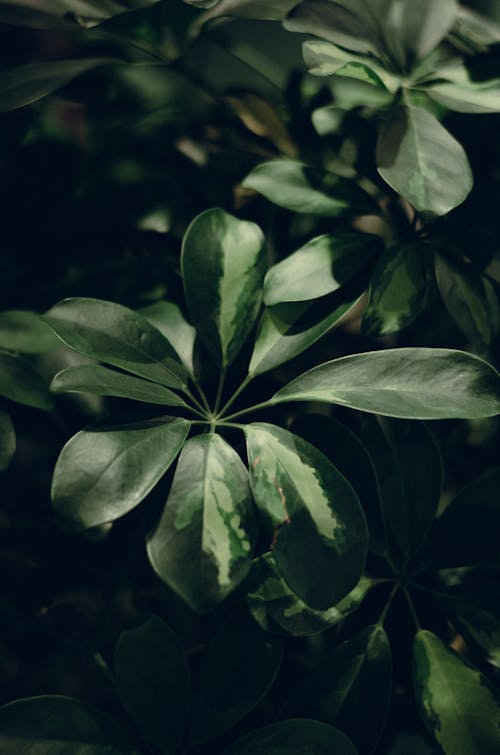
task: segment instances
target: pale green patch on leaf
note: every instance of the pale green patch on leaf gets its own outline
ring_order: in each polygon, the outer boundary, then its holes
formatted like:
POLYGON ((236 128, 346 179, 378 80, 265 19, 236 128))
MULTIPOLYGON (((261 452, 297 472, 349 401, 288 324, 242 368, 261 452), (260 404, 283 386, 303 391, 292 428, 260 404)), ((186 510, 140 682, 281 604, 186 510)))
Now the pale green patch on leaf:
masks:
POLYGON ((44 410, 49 411, 53 408, 53 399, 45 382, 29 361, 15 354, 0 351, 0 395, 17 403, 44 410))

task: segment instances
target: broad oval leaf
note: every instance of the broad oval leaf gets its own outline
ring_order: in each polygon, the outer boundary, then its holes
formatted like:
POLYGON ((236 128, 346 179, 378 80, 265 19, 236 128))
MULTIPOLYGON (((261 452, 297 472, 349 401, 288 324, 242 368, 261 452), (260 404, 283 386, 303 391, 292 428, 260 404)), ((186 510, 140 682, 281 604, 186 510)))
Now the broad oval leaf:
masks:
POLYGON ((112 719, 74 699, 56 695, 48 695, 17 700, 0 708, 0 749, 3 755, 69 755, 123 755, 139 755, 135 748, 115 725, 112 719))
POLYGON ((500 708, 497 694, 483 674, 456 653, 431 632, 423 630, 417 633, 414 646, 414 673, 415 693, 421 716, 430 734, 435 738, 446 755, 467 755, 500 752, 500 708))
POLYGON ((266 631, 286 636, 302 637, 320 633, 339 623, 360 606, 373 584, 371 579, 363 576, 359 583, 336 605, 324 611, 316 611, 305 604, 290 588, 281 576, 272 553, 269 552, 255 560, 246 585, 246 603, 251 614, 257 623, 266 631))
POLYGON ((40 353, 50 350, 59 344, 58 340, 51 329, 39 314, 26 310, 10 310, 0 312, 0 348, 23 353, 40 353))
POLYGON ((347 737, 336 729, 320 722, 306 719, 291 719, 278 722, 252 732, 242 737, 223 751, 222 755, 285 755, 285 753, 314 753, 314 755, 356 755, 356 751, 347 737))
POLYGON ((29 361, 17 355, 0 351, 0 395, 17 403, 44 410, 49 411, 53 408, 53 399, 45 382, 29 361))
POLYGON ((212 638, 202 659, 198 677, 193 696, 193 708, 191 722, 191 744, 197 744, 217 736, 231 728, 248 714, 266 694, 273 683, 280 668, 282 653, 281 643, 275 638, 258 630, 241 627, 236 627, 218 634, 212 638))
POLYGON ((74 367, 69 367, 56 374, 51 383, 51 391, 55 393, 75 392, 80 393, 89 393, 101 396, 111 396, 131 399, 148 403, 170 406, 187 407, 186 403, 176 393, 161 385, 117 372, 100 365, 82 365, 74 367))
POLYGON ((389 72, 385 67, 379 64, 373 57, 360 55, 347 51, 329 42, 315 40, 305 42, 303 48, 304 60, 311 74, 322 76, 329 76, 334 74, 359 80, 372 85, 381 89, 386 93, 390 92, 394 93, 400 87, 400 80, 389 72))
POLYGON ((185 367, 192 377, 194 374, 194 367, 193 356, 196 333, 195 329, 184 317, 179 307, 174 303, 167 301, 159 301, 152 304, 141 308, 137 311, 144 317, 164 335, 176 351, 185 367))
POLYGON ((430 112, 418 107, 409 106, 396 108, 381 128, 377 148, 377 160, 378 170, 383 179, 419 211, 431 212, 437 215, 444 215, 463 202, 472 189, 473 179, 467 157, 462 147, 430 112))
POLYGON ((256 535, 253 509, 247 471, 238 455, 219 435, 211 433, 193 438, 185 444, 176 469, 170 493, 163 514, 153 533, 149 536, 147 548, 150 561, 157 574, 197 612, 202 613, 210 610, 225 599, 249 572, 256 535))
POLYGON ((170 387, 181 388, 186 384, 187 374, 173 348, 161 333, 142 316, 126 307, 112 302, 89 298, 71 298, 62 301, 51 309, 44 317, 56 333, 68 346, 85 355, 170 387))
POLYGON ((16 437, 15 430, 10 417, 6 412, 0 410, 0 472, 8 468, 16 449, 16 437))
POLYGON ((473 268, 459 265, 436 254, 435 261, 436 278, 445 305, 450 315, 472 344, 481 350, 485 350, 490 344, 498 333, 500 326, 500 310, 495 290, 487 279, 473 268))
POLYGON ((414 244, 405 244, 388 249, 380 258, 374 268, 370 285, 369 301, 362 320, 362 329, 365 333, 377 336, 395 333, 410 325, 423 309, 427 285, 425 265, 421 250, 414 244))
POLYGON ((494 416, 500 413, 500 376, 490 364, 468 353, 449 349, 407 347, 363 353, 345 357, 322 364, 298 377, 275 394, 273 402, 296 401, 322 401, 346 406, 363 411, 401 418, 416 419, 476 418, 494 416))
POLYGON ((190 690, 189 669, 183 647, 175 633, 157 616, 152 616, 140 625, 124 631, 119 638, 114 657, 114 670, 117 689, 122 703, 140 732, 144 741, 155 746, 163 753, 173 753, 181 742, 187 724, 189 713, 190 690))
POLYGON ((426 93, 437 102, 452 110, 465 113, 495 113, 500 112, 500 80, 496 79, 492 82, 486 82, 476 85, 472 80, 469 84, 450 81, 444 81, 425 88, 426 93))
POLYGON ((303 163, 288 159, 279 159, 260 164, 243 180, 242 187, 257 191, 278 206, 297 212, 329 217, 334 217, 347 214, 378 213, 378 207, 375 201, 353 181, 328 172, 319 172, 303 163))
POLYGON ((247 338, 257 316, 260 306, 266 262, 264 236, 256 224, 238 219, 220 209, 216 208, 202 213, 190 225, 184 238, 181 259, 186 301, 193 322, 201 338, 211 353, 215 354, 223 367, 231 363, 237 355, 247 338))
POLYGON ((387 14, 382 23, 387 41, 394 55, 404 70, 410 70, 419 60, 431 54, 451 29, 458 15, 459 6, 456 0, 421 0, 417 3, 412 0, 386 0, 387 14))
POLYGON ((390 645, 383 627, 379 625, 371 625, 337 647, 333 654, 322 661, 321 665, 293 695, 286 708, 287 714, 309 717, 337 727, 349 737, 359 753, 369 755, 376 747, 385 725, 391 696, 392 678, 392 663, 390 645))
POLYGON ((312 300, 334 292, 353 278, 381 247, 380 239, 371 235, 353 232, 338 234, 327 234, 314 238, 284 260, 271 267, 266 276, 264 284, 264 303, 269 307, 280 303, 312 300))
POLYGON ((359 581, 366 560, 368 536, 365 517, 355 492, 348 482, 322 453, 306 441, 279 427, 263 423, 255 423, 245 426, 252 491, 264 525, 277 566, 288 585, 307 605, 318 610, 324 610, 339 602, 359 581))
POLYGON ((52 484, 52 500, 56 511, 67 523, 73 531, 79 531, 112 521, 122 516, 140 503, 154 487, 173 462, 182 447, 190 429, 190 423, 183 419, 166 417, 127 425, 88 428, 78 433, 65 444, 55 466, 52 484))

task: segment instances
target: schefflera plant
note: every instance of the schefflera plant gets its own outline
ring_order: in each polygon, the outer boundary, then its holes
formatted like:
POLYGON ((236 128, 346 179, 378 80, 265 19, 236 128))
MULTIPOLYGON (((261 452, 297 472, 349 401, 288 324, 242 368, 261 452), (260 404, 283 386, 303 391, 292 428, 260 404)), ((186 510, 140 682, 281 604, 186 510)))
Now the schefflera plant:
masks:
MULTIPOLYGON (((183 240, 181 266, 187 308, 193 325, 187 322, 174 304, 165 303, 146 313, 158 326, 137 312, 111 302, 82 298, 64 300, 47 312, 45 319, 68 346, 109 366, 90 364, 69 368, 56 375, 51 388, 57 393, 71 391, 121 397, 170 408, 174 413, 123 425, 97 425, 78 432, 62 449, 53 475, 52 496, 55 509, 76 532, 119 519, 142 501, 179 456, 165 508, 154 530, 147 537, 148 557, 157 574, 197 612, 207 612, 225 599, 244 579, 252 566, 259 528, 269 568, 274 569, 284 586, 314 612, 327 610, 347 597, 362 577, 370 537, 363 508, 352 485, 319 449, 286 428, 265 422, 241 423, 245 415, 291 401, 322 401, 394 417, 424 419, 489 417, 500 413, 500 377, 491 365, 468 353, 445 349, 413 348, 391 349, 344 357, 314 367, 261 403, 236 410, 230 408, 251 380, 300 353, 349 313, 359 300, 351 291, 332 316, 315 326, 270 307, 260 312, 266 269, 265 239, 258 225, 232 217, 221 209, 210 209, 193 220, 183 240), (193 347, 198 336, 220 371, 216 401, 209 403, 193 362, 193 347), (247 375, 239 388, 227 397, 224 390, 226 375, 254 328, 260 313, 247 375), (246 438, 248 466, 223 436, 227 429, 242 430, 246 438)), ((346 266, 352 265, 353 245, 338 245, 346 266)), ((359 253, 370 239, 358 234, 359 253)))

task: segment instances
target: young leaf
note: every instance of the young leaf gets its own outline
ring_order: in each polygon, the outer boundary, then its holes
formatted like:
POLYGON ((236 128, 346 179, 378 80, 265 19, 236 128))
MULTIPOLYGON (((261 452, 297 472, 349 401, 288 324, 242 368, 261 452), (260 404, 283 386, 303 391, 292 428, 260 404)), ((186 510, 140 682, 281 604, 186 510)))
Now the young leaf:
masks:
POLYGON ((215 737, 231 728, 248 714, 266 694, 273 683, 279 670, 282 656, 282 648, 278 639, 255 629, 235 627, 213 637, 202 659, 196 686, 194 692, 190 744, 195 745, 215 737))
POLYGON ((424 261, 420 249, 412 243, 388 249, 379 259, 373 271, 370 286, 370 298, 362 320, 362 331, 368 334, 379 336, 398 332, 409 325, 418 315, 424 307, 427 282, 424 261))
POLYGON ((166 417, 127 425, 88 428, 78 433, 65 444, 55 466, 52 484, 52 498, 55 509, 67 522, 73 531, 81 531, 119 518, 136 506, 145 498, 171 465, 182 447, 190 429, 190 423, 185 419, 166 417))
POLYGON ((365 564, 368 536, 365 518, 354 489, 323 454, 310 444, 289 432, 273 425, 262 423, 255 423, 245 426, 252 489, 278 568, 291 589, 311 608, 325 610, 340 601, 358 582, 365 564))
POLYGON ((164 301, 159 301, 152 304, 141 308, 137 311, 163 334, 173 347, 179 356, 184 366, 190 375, 194 375, 193 353, 196 334, 195 328, 187 322, 178 306, 172 302, 164 301))
POLYGON ((494 753, 500 751, 500 708, 497 695, 484 675, 429 631, 421 631, 416 634, 414 649, 414 673, 415 693, 421 716, 430 734, 435 738, 446 755, 470 755, 474 753, 494 753))
POLYGON ((23 353, 40 353, 50 350, 59 344, 58 340, 50 328, 44 321, 41 316, 34 312, 26 310, 11 310, 0 312, 0 348, 23 353))
POLYGON ((284 755, 284 753, 314 753, 314 755, 357 755, 353 745, 345 735, 332 727, 317 721, 302 719, 292 719, 281 721, 251 732, 243 736, 223 751, 222 755, 284 755))
POLYGON ((122 703, 146 742, 157 747, 162 753, 173 753, 180 744, 188 721, 190 692, 189 669, 182 645, 174 632, 158 616, 151 616, 148 620, 136 627, 123 632, 119 638, 115 653, 114 664, 116 685, 122 703))
POLYGON ((378 213, 378 207, 375 201, 353 181, 339 176, 333 173, 319 172, 303 163, 288 159, 280 159, 263 163, 257 166, 243 181, 242 186, 257 191, 275 204, 291 211, 329 217, 335 217, 347 214, 378 213))
POLYGON ((102 713, 89 707, 74 699, 56 695, 48 695, 17 700, 0 708, 0 751, 5 755, 63 755, 70 753, 74 755, 139 755, 135 748, 109 718, 102 713))
POLYGON ((272 553, 269 552, 255 560, 245 586, 247 591, 246 600, 249 610, 256 622, 266 631, 286 636, 300 637, 313 635, 322 632, 339 623, 360 606, 372 586, 372 580, 363 576, 359 583, 338 603, 325 611, 316 611, 305 604, 288 586, 281 576, 272 553))
POLYGON ((242 347, 252 328, 260 307, 262 287, 266 263, 264 238, 258 226, 251 222, 239 220, 220 209, 213 209, 200 214, 190 225, 184 238, 181 258, 185 295, 190 314, 200 336, 209 350, 216 355, 221 365, 225 367, 233 361, 242 347))
POLYGON ((392 682, 392 663, 389 641, 382 626, 371 625, 340 645, 298 689, 287 705, 287 714, 307 716, 337 727, 349 737, 360 754, 367 755, 375 749, 384 728, 390 701, 392 682), (364 725, 359 725, 361 719, 364 725))
POLYGON ((339 234, 327 234, 314 238, 284 260, 271 267, 266 276, 264 284, 264 303, 269 307, 281 303, 303 301, 319 298, 335 291, 353 278, 359 271, 381 248, 381 242, 379 238, 372 235, 352 232, 339 234))
POLYGON ((500 529, 500 500, 498 494, 500 487, 500 467, 488 472, 464 488, 448 506, 436 523, 431 541, 433 563, 439 567, 467 566, 489 561, 498 555, 498 533, 500 529))
POLYGON ((174 349, 161 333, 142 316, 123 306, 112 302, 88 298, 73 298, 64 300, 55 306, 45 315, 45 319, 57 334, 68 346, 85 355, 104 362, 145 378, 173 388, 181 388, 186 385, 187 375, 174 349))
POLYGON ((10 417, 6 412, 0 410, 0 472, 7 469, 14 455, 16 447, 16 439, 15 430, 10 417))
POLYGON ((487 279, 470 267, 461 266, 449 260, 445 260, 442 256, 436 254, 435 261, 436 278, 445 305, 451 316, 472 344, 483 350, 487 348, 498 333, 500 326, 500 314, 498 302, 495 291, 487 279))
POLYGON ((381 128, 377 148, 377 162, 380 175, 392 188, 406 199, 419 211, 431 212, 437 215, 443 215, 462 203, 472 189, 473 179, 467 157, 462 147, 430 112, 418 107, 410 106, 396 108, 381 128))
POLYGON ((468 353, 447 349, 406 347, 351 355, 319 365, 294 380, 275 394, 273 402, 296 401, 323 401, 383 415, 411 419, 476 418, 494 416, 500 413, 500 376, 490 364, 468 353))
POLYGON ((9 353, 0 351, 0 395, 18 403, 40 409, 50 411, 53 407, 53 399, 45 382, 31 364, 22 357, 9 353))
POLYGON ((400 80, 389 72, 372 57, 360 55, 344 50, 330 42, 312 40, 304 43, 303 50, 305 62, 312 74, 322 76, 339 75, 363 81, 381 89, 386 93, 390 92, 394 93, 400 87, 400 80))
POLYGON ((225 599, 243 579, 250 569, 255 537, 254 513, 247 472, 238 454, 218 435, 210 433, 195 437, 186 443, 181 454, 165 509, 155 531, 148 537, 148 557, 157 574, 197 612, 202 613, 210 610, 225 599))
POLYGON ((76 392, 92 393, 96 395, 120 397, 150 403, 171 406, 186 407, 186 403, 176 393, 161 385, 117 372, 100 365, 82 365, 74 367, 70 367, 56 374, 51 385, 51 391, 55 393, 76 392))

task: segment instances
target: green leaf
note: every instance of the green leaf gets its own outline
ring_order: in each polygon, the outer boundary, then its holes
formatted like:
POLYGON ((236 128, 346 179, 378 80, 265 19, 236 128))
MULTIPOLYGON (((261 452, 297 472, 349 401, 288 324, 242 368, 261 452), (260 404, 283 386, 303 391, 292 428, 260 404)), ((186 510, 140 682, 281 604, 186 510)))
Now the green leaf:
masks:
POLYGON ((375 749, 385 726, 391 694, 392 680, 392 663, 389 641, 382 626, 371 625, 337 647, 333 654, 322 661, 321 665, 293 695, 286 708, 287 714, 307 716, 337 727, 349 737, 359 753, 368 755, 375 749))
POLYGON ((280 20, 285 18, 290 9, 296 4, 297 0, 223 0, 217 3, 216 0, 207 0, 206 2, 194 0, 186 0, 192 5, 211 8, 215 5, 216 7, 201 18, 205 22, 214 18, 228 16, 226 17, 246 18, 264 20, 280 20))
POLYGON ((198 744, 219 735, 231 728, 248 714, 267 693, 275 679, 281 665, 282 649, 279 640, 258 630, 241 627, 235 627, 219 634, 212 638, 202 659, 193 699, 193 709, 191 723, 191 745, 198 744))
POLYGON ((68 346, 85 355, 170 387, 181 388, 186 384, 187 376, 174 349, 161 333, 142 316, 123 306, 112 302, 88 298, 66 299, 53 307, 44 317, 56 333, 68 346))
POLYGON ((327 307, 322 303, 317 306, 304 302, 279 305, 265 310, 258 327, 248 372, 253 377, 266 372, 290 360, 304 351, 337 325, 341 325, 356 308, 360 300, 359 295, 337 297, 334 293, 335 301, 330 304, 328 299, 327 307), (325 308, 329 313, 324 315, 325 308))
POLYGON ((382 243, 378 237, 367 234, 351 232, 352 233, 327 234, 314 238, 284 260, 271 267, 266 276, 264 284, 264 303, 269 307, 281 303, 311 300, 333 292, 352 279, 380 249, 382 243))
POLYGON ((9 466, 16 449, 16 439, 15 430, 10 417, 6 412, 0 410, 0 472, 6 470, 9 466))
POLYGON ((49 350, 58 345, 58 340, 41 316, 34 312, 25 310, 10 310, 0 312, 0 347, 9 350, 25 353, 41 353, 49 350))
POLYGON ((437 102, 452 110, 465 113, 493 113, 500 112, 500 82, 499 79, 482 84, 463 84, 447 81, 430 86, 425 89, 426 93, 437 102))
POLYGON ((368 334, 379 336, 398 332, 412 323, 424 307, 427 283, 425 266, 422 251, 414 244, 410 243, 388 249, 379 259, 373 271, 370 287, 369 301, 362 320, 362 331, 368 334))
POLYGON ((364 515, 355 492, 351 486, 325 456, 313 446, 292 433, 270 424, 254 423, 245 427, 252 490, 278 568, 291 589, 309 606, 318 610, 325 610, 341 600, 359 581, 366 559, 368 535, 364 515))
POLYGON ((482 275, 471 267, 467 267, 446 259, 439 255, 435 256, 435 269, 437 282, 445 305, 450 315, 472 344, 481 350, 486 350, 498 333, 500 326, 500 312, 497 297, 494 289, 488 280, 482 275))
POLYGON ((329 42, 317 40, 311 40, 304 43, 303 48, 304 60, 309 69, 310 73, 320 76, 338 75, 359 80, 392 93, 396 92, 400 85, 400 80, 389 72, 372 57, 359 55, 347 51, 329 42))
POLYGON ((250 612, 255 620, 264 630, 287 636, 299 637, 312 635, 322 632, 339 623, 360 606, 372 586, 372 580, 363 576, 359 583, 338 603, 325 611, 316 611, 305 604, 288 586, 281 576, 272 553, 269 552, 255 560, 245 586, 247 591, 246 600, 250 612))
POLYGON ((116 685, 122 703, 146 742, 158 748, 162 753, 173 753, 181 743, 189 716, 190 690, 189 669, 182 645, 174 632, 158 616, 151 616, 144 623, 121 634, 115 652, 114 665, 116 685))
POLYGON ((408 347, 356 354, 331 361, 315 367, 294 380, 275 394, 272 402, 297 401, 323 401, 383 415, 411 419, 479 418, 497 415, 500 411, 500 376, 490 364, 468 353, 449 349, 408 347))
POLYGON ((18 403, 44 410, 50 411, 53 407, 53 399, 45 382, 32 365, 26 360, 20 356, 0 351, 0 395, 18 403))
POLYGON ((194 376, 194 370, 193 355, 196 332, 195 328, 187 322, 178 306, 172 302, 164 301, 159 301, 152 304, 141 308, 137 311, 163 334, 173 347, 190 375, 194 376))
POLYGON ((255 541, 255 529, 253 505, 251 498, 247 471, 237 453, 218 435, 210 433, 195 437, 186 443, 181 454, 165 509, 156 528, 148 540, 148 553, 150 561, 157 574, 197 612, 202 613, 210 610, 225 599, 245 577, 251 566, 251 559, 255 541))
POLYGON ((81 365, 74 367, 70 367, 58 373, 54 378, 51 385, 51 390, 56 393, 75 392, 91 393, 96 395, 120 397, 150 403, 170 406, 187 407, 186 403, 175 393, 164 386, 117 372, 99 365, 81 365))
POLYGON ((385 524, 378 495, 377 484, 373 463, 365 447, 354 433, 344 425, 330 417, 320 414, 301 414, 292 424, 292 431, 316 446, 336 467, 352 485, 357 494, 366 516, 370 539, 370 550, 378 554, 384 554, 387 549, 385 524))
POLYGON ((310 753, 316 755, 357 755, 354 747, 344 734, 330 726, 316 721, 301 719, 292 719, 278 722, 246 734, 223 751, 222 755, 285 755, 285 753, 310 753))
POLYGON ((190 225, 184 237, 181 260, 186 300, 191 317, 201 338, 211 353, 215 354, 224 368, 234 360, 250 333, 260 308, 261 294, 266 264, 264 236, 258 226, 253 223, 240 220, 220 209, 211 209, 198 216, 190 225))
POLYGON ((383 27, 386 38, 395 58, 405 70, 409 70, 420 60, 433 52, 451 29, 458 15, 459 7, 456 0, 421 0, 417 3, 412 0, 390 0, 386 18, 383 19, 383 27))
POLYGON ((419 107, 410 106, 396 108, 382 127, 379 134, 376 158, 380 175, 392 188, 406 199, 419 211, 431 212, 437 215, 444 215, 463 202, 472 189, 473 179, 467 157, 462 147, 431 113, 419 107))
POLYGON ((111 64, 116 64, 117 60, 109 58, 86 58, 78 60, 61 60, 48 62, 42 61, 26 64, 4 71, 0 73, 0 114, 35 103, 53 92, 69 83, 74 78, 95 68, 111 64))
POLYGON ((500 709, 497 695, 484 675, 429 631, 421 631, 416 634, 414 649, 414 671, 415 693, 421 716, 430 734, 435 738, 446 755, 467 755, 500 752, 500 709))
POLYGON ((275 204, 291 211, 329 217, 335 217, 349 214, 378 213, 378 207, 375 201, 353 181, 330 172, 321 172, 295 160, 279 159, 260 164, 246 177, 242 184, 244 188, 253 189, 275 204))
POLYGON ((165 417, 126 425, 88 428, 78 433, 65 444, 55 466, 52 484, 52 498, 55 509, 68 523, 73 531, 81 531, 119 518, 136 506, 145 498, 171 465, 182 447, 190 429, 190 423, 185 419, 165 417))
POLYGON ((0 749, 3 755, 69 755, 138 755, 137 751, 116 727, 113 721, 103 714, 71 698, 55 695, 49 695, 13 701, 0 709, 0 749))
POLYGON ((500 467, 488 472, 464 488, 451 502, 437 521, 432 536, 432 557, 434 565, 441 567, 467 566, 488 561, 498 556, 498 533, 500 529, 500 500, 498 494, 500 487, 500 467))

